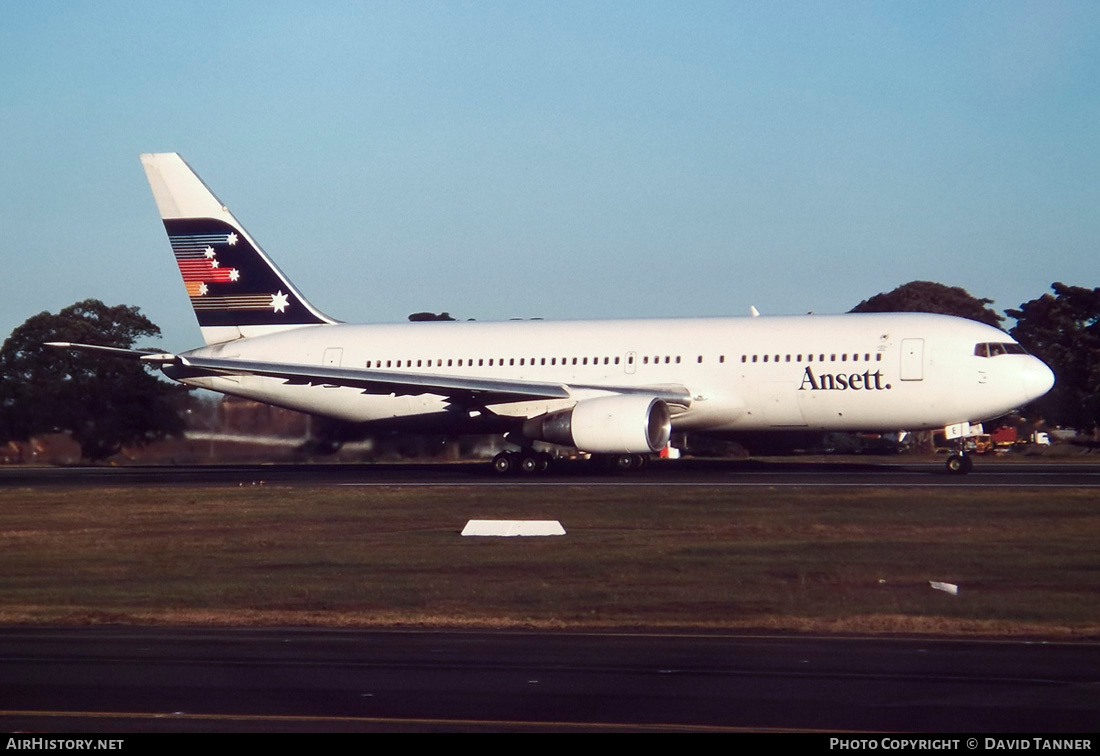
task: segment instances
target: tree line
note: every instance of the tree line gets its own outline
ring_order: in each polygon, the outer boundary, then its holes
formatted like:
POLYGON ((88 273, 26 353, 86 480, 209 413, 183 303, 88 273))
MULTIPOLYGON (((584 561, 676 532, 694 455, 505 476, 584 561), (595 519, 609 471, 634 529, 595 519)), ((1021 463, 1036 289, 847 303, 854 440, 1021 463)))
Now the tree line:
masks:
MULTIPOLYGON (((152 367, 133 360, 109 359, 45 347, 47 341, 66 341, 132 348, 139 339, 160 337, 160 329, 131 305, 110 306, 90 298, 54 313, 40 312, 15 329, 0 349, 0 442, 25 441, 40 434, 69 432, 86 460, 104 460, 127 446, 141 446, 184 431, 182 416, 189 402, 189 388, 160 379, 152 367)), ((1051 292, 1004 312, 1016 322, 1009 334, 1053 369, 1057 379, 1053 391, 1023 410, 1030 419, 1044 418, 1050 424, 1087 430, 1100 426, 1100 290, 1054 283, 1051 292)), ((972 296, 963 288, 916 280, 858 303, 851 312, 929 312, 960 316, 1001 328, 1006 318, 990 308, 992 300, 972 296)), ((410 320, 454 320, 448 313, 411 314, 410 320)))

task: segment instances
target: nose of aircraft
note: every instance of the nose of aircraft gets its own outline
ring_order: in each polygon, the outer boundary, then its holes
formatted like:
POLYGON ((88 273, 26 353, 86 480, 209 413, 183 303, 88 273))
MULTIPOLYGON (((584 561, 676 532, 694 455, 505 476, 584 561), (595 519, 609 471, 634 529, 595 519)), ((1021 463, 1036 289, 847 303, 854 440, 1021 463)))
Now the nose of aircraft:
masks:
POLYGON ((1031 357, 1022 372, 1024 390, 1026 401, 1031 401, 1044 395, 1051 390, 1055 382, 1055 377, 1051 369, 1039 359, 1031 357))

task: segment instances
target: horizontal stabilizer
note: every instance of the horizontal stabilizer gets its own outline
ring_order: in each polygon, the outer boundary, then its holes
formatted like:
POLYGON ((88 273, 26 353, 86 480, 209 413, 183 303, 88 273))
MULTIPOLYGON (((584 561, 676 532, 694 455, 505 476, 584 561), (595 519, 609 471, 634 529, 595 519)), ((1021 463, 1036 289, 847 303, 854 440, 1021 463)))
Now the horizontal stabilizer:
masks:
POLYGON ((177 355, 147 350, 135 350, 123 348, 67 342, 46 342, 46 346, 122 358, 137 359, 148 362, 159 363, 171 363, 178 359, 177 355))

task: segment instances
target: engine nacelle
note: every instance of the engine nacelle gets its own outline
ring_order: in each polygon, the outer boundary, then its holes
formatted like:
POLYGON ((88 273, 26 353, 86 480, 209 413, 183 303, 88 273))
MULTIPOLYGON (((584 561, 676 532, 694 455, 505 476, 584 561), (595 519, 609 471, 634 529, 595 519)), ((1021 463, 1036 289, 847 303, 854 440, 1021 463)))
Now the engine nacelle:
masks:
POLYGON ((528 438, 575 447, 579 450, 594 453, 622 453, 641 454, 660 451, 668 444, 671 432, 671 415, 667 404, 662 400, 651 396, 627 394, 582 400, 569 409, 532 418, 524 423, 523 432, 528 438))

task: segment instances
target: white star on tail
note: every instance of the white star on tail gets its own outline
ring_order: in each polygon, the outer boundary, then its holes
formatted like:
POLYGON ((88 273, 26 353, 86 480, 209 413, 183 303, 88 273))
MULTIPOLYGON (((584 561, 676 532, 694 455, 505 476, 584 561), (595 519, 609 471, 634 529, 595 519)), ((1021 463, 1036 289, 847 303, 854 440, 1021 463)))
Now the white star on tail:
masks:
POLYGON ((288 295, 281 292, 281 290, 276 294, 272 294, 272 300, 270 304, 273 308, 273 312, 283 312, 288 305, 288 295))
POLYGON ((234 233, 230 233, 227 237, 227 243, 231 246, 235 245, 238 240, 238 236, 234 233))
POLYGON ((208 287, 206 283, 200 283, 199 288, 199 292, 200 296, 205 296, 208 292, 208 287))
POLYGON ((229 273, 229 280, 232 282, 236 282, 239 278, 239 271, 236 269, 231 269, 229 273))
POLYGON ((205 256, 208 258, 213 258, 215 255, 215 251, 211 246, 207 246, 204 251, 205 256))

